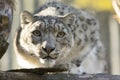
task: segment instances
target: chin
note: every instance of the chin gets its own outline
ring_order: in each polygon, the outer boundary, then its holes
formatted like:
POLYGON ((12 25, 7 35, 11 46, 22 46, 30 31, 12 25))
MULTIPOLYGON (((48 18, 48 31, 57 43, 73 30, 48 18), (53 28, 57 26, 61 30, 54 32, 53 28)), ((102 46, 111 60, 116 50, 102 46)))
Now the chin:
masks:
POLYGON ((42 64, 46 67, 53 67, 55 64, 56 60, 52 59, 47 58, 49 59, 44 59, 40 58, 39 60, 41 64, 42 64))

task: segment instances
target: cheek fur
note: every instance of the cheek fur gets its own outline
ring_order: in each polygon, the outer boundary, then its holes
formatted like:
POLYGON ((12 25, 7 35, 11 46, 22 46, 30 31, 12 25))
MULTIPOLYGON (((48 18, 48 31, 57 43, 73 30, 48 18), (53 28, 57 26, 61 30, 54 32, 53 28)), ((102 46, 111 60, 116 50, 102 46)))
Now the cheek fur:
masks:
POLYGON ((42 42, 42 39, 40 37, 36 37, 32 35, 31 36, 31 42, 36 45, 42 42))
POLYGON ((34 54, 38 56, 38 55, 40 51, 40 45, 37 45, 32 42, 33 40, 32 41, 31 35, 27 35, 27 33, 25 36, 21 36, 20 42, 22 47, 29 52, 30 50, 30 53, 34 54))

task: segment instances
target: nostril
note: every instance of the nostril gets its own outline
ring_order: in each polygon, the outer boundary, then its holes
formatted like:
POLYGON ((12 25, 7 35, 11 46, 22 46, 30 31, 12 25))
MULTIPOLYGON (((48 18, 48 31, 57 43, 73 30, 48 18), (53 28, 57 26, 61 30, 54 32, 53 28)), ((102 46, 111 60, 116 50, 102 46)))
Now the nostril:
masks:
POLYGON ((44 48, 43 46, 42 48, 45 52, 49 54, 53 51, 54 51, 55 48, 50 47, 46 47, 44 48))

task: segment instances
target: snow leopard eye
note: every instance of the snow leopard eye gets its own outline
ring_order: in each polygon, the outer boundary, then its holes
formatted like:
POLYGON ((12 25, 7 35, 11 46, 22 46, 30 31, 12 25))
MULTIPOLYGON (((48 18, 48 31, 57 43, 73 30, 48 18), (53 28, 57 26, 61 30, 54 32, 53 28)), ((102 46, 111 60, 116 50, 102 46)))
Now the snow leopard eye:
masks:
POLYGON ((57 37, 59 38, 63 38, 65 36, 65 32, 61 31, 57 33, 57 37))
POLYGON ((41 36, 41 32, 38 30, 36 30, 31 33, 35 36, 41 36))

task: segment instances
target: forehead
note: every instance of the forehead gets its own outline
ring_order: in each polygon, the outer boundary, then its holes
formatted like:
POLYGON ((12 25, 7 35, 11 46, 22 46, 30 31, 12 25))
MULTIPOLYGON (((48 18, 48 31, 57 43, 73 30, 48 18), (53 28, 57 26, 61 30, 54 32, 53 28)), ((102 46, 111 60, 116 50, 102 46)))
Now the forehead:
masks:
POLYGON ((64 23, 58 18, 57 17, 45 16, 41 16, 43 17, 38 17, 36 22, 39 23, 39 28, 43 30, 61 30, 66 29, 66 27, 64 23))

